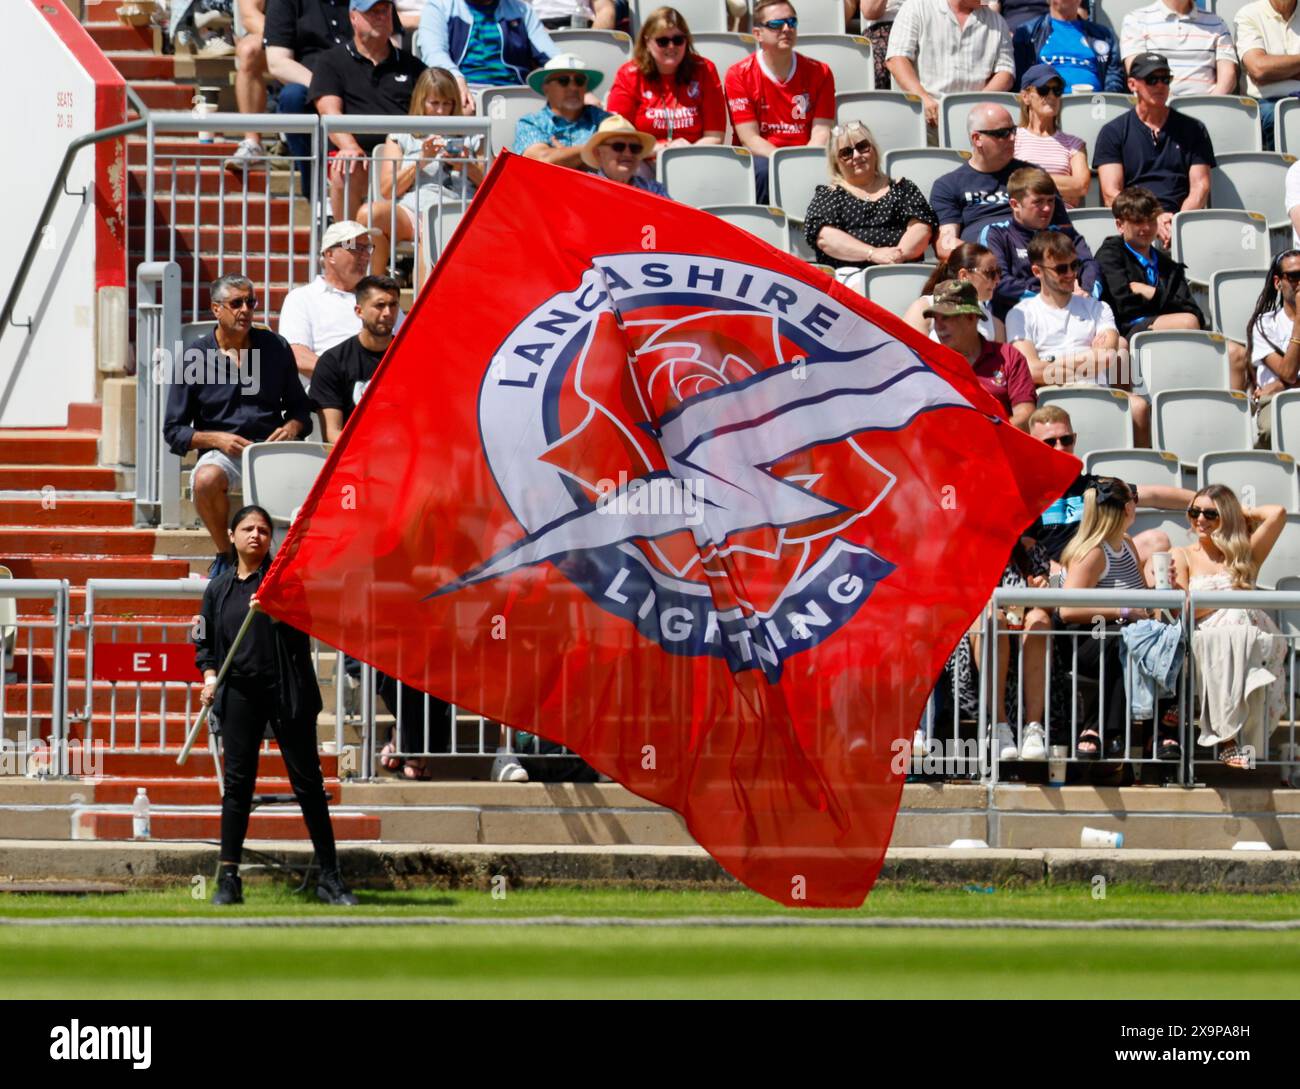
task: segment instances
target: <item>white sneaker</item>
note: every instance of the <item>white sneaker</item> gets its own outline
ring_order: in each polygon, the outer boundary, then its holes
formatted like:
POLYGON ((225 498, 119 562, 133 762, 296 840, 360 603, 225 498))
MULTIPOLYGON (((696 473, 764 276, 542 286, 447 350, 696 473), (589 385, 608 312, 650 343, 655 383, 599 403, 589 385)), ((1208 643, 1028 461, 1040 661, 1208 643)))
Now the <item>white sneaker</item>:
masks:
POLYGON ((198 57, 207 59, 228 57, 234 55, 236 51, 234 44, 221 34, 212 34, 204 43, 197 53, 198 57))
POLYGON ((928 753, 928 748, 927 739, 924 730, 918 728, 915 732, 912 744, 912 753, 913 757, 925 757, 928 753))
POLYGON ((1017 760, 1019 756, 1011 726, 1007 723, 999 723, 994 726, 993 737, 993 745, 998 753, 998 759, 1002 761, 1017 760))
POLYGON ((193 15, 193 22, 196 27, 201 30, 212 27, 225 28, 233 25, 233 19, 231 15, 219 10, 211 11, 196 11, 193 15))
POLYGON ((491 770, 491 780, 497 782, 526 782, 530 780, 527 772, 518 761, 514 754, 498 748, 491 770))
POLYGON ((255 170, 263 170, 267 168, 267 155, 260 142, 245 138, 241 141, 233 155, 226 160, 224 165, 228 169, 239 172, 255 170))
POLYGON ((1044 729, 1041 723, 1031 721, 1024 729, 1023 739, 1020 754, 1020 759, 1028 761, 1037 761, 1046 759, 1047 754, 1044 729))

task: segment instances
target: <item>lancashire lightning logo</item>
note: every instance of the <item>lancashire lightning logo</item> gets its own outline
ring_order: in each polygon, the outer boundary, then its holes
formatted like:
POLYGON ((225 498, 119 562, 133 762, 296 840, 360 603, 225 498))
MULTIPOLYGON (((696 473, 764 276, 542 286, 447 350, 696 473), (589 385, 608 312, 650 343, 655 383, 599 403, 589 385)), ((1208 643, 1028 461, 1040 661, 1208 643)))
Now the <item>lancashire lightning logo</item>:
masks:
POLYGON ((900 429, 922 411, 971 405, 911 350, 812 286, 757 266, 680 255, 631 253, 596 258, 576 289, 545 301, 505 339, 479 388, 479 422, 487 463, 523 534, 438 594, 549 562, 598 604, 674 654, 720 656, 734 671, 757 669, 775 680, 785 659, 828 638, 851 618, 895 565, 870 548, 870 513, 891 494, 897 479, 864 451, 858 439, 867 431, 900 429))

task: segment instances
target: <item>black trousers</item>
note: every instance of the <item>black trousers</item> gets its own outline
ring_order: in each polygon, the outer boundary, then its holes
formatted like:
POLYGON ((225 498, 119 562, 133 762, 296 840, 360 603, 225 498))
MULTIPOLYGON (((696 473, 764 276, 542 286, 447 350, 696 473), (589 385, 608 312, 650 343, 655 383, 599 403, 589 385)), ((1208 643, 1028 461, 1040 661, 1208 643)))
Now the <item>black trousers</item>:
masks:
POLYGON ((402 685, 399 697, 397 679, 380 672, 377 675, 377 691, 390 713, 397 716, 400 708, 400 735, 396 739, 398 751, 406 753, 434 753, 451 752, 452 732, 451 709, 449 704, 435 697, 428 696, 428 733, 426 745, 425 722, 425 693, 408 685, 402 685))
POLYGON ((321 868, 337 868, 337 854, 313 725, 286 726, 277 720, 278 694, 274 684, 261 684, 235 679, 225 681, 225 713, 220 723, 224 754, 224 790, 221 825, 221 861, 239 862, 247 832, 259 761, 259 750, 268 722, 272 726, 295 795, 299 803, 321 868))

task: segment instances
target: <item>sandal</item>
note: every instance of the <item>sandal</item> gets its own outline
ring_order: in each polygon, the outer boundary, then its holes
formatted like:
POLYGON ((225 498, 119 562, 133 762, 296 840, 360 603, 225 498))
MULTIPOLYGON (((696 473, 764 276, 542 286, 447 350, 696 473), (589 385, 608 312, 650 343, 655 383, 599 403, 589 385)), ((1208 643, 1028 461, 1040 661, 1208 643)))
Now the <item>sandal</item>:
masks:
POLYGON ((1229 742, 1219 746, 1217 757, 1218 761, 1227 767, 1237 770, 1250 770, 1250 763, 1248 758, 1234 742, 1229 742))
POLYGON ((1083 760, 1095 760, 1099 758, 1101 737, 1096 730, 1089 728, 1079 734, 1076 746, 1076 756, 1083 760))
POLYGON ((1182 755, 1181 745, 1175 738, 1168 736, 1158 737, 1156 744, 1156 754, 1158 760, 1175 761, 1180 760, 1182 755))
POLYGON ((433 776, 427 769, 423 760, 407 760, 403 769, 403 777, 409 781, 431 781, 433 776))
POLYGON ((400 758, 394 755, 395 749, 394 743, 390 741, 382 749, 380 755, 380 765, 385 769, 391 771, 398 771, 403 767, 404 761, 400 758))

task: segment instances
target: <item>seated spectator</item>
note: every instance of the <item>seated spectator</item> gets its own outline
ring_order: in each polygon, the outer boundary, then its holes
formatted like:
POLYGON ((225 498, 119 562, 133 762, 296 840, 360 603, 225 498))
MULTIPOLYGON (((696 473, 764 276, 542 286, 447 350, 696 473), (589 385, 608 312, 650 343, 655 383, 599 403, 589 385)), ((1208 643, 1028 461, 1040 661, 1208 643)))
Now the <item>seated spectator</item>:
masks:
POLYGON ((905 0, 895 18, 889 40, 886 62, 896 89, 921 96, 928 126, 937 129, 940 97, 947 93, 966 91, 1008 91, 1014 86, 1014 66, 1010 30, 1001 16, 977 0, 905 0))
POLYGON ((1007 339, 1024 355, 1037 385, 1065 385, 1077 383, 1109 385, 1120 376, 1112 370, 1120 340, 1110 308, 1103 302, 1077 290, 1081 263, 1072 240, 1062 233, 1044 230, 1034 234, 1028 244, 1028 260, 1041 289, 1016 304, 1006 316, 1007 339))
POLYGON ((1132 59, 1128 87, 1138 100, 1134 108, 1104 124, 1098 135, 1092 163, 1098 173, 1103 203, 1109 208, 1123 188, 1139 186, 1153 193, 1164 209, 1158 220, 1158 238, 1162 245, 1170 245, 1173 213, 1207 207, 1210 190, 1210 171, 1216 164, 1212 143, 1203 123, 1169 108, 1170 64, 1162 54, 1143 53, 1132 59))
POLYGON ((798 18, 793 5, 783 0, 758 0, 753 10, 753 32, 760 46, 757 52, 732 66, 725 75, 725 86, 736 143, 748 149, 754 157, 758 204, 768 203, 768 172, 770 155, 780 146, 826 146, 835 120, 835 91, 833 74, 826 64, 796 52, 798 18))
POLYGON ((581 161, 593 171, 608 180, 622 184, 627 184, 659 196, 668 197, 667 191, 659 181, 644 176, 640 170, 643 158, 654 148, 654 139, 650 134, 638 131, 623 117, 613 114, 602 121, 598 128, 581 149, 581 161))
POLYGON ((1014 172, 1008 180, 1008 192, 1011 217, 985 226, 979 240, 990 249, 998 260, 1002 274, 994 294, 993 307, 995 315, 1005 319, 1007 312, 1020 301, 1037 293, 1039 278, 1032 268, 1029 250, 1030 241, 1040 230, 1058 232, 1071 242, 1080 263, 1074 289, 1079 294, 1100 297, 1100 270, 1085 240, 1068 224, 1055 226, 1051 221, 1058 198, 1054 183, 1047 173, 1035 167, 1025 167, 1014 172))
POLYGON ((395 0, 397 18, 397 22, 404 34, 402 44, 409 49, 408 34, 413 38, 413 32, 418 29, 420 16, 424 6, 424 0, 395 0))
POLYGON ((649 154, 653 156, 659 148, 704 144, 721 145, 727 125, 726 101, 715 65, 695 50, 690 30, 683 16, 672 7, 660 7, 646 17, 637 38, 632 60, 619 68, 605 105, 612 114, 625 117, 639 130, 650 134, 656 141, 649 154))
POLYGON ((241 483, 243 448, 253 443, 298 440, 311 430, 310 406, 295 372, 294 357, 284 339, 264 329, 255 328, 252 321, 257 303, 254 286, 246 276, 228 275, 217 280, 210 287, 211 307, 218 327, 199 339, 186 351, 186 358, 203 360, 197 380, 187 364, 183 378, 169 384, 163 431, 167 446, 180 457, 192 450, 202 451, 191 475, 192 498, 196 509, 218 553, 208 572, 213 578, 229 566, 229 492, 241 483))
POLYGON ((314 370, 310 399, 320 414, 325 443, 337 442, 352 413, 377 369, 392 339, 400 309, 400 286, 390 277, 368 275, 358 281, 354 293, 354 310, 360 330, 321 354, 314 370))
POLYGON ((1040 168, 1049 174, 1067 207, 1076 207, 1082 204, 1091 182, 1091 171, 1088 164, 1086 146, 1080 138, 1059 131, 1059 123, 1064 83, 1057 70, 1048 65, 1035 65, 1025 73, 1020 97, 1021 105, 1020 123, 1016 130, 1013 154, 1016 159, 1040 168))
POLYGON ((874 71, 874 85, 876 90, 887 90, 893 88, 887 61, 888 44, 893 25, 905 0, 860 0, 859 9, 862 35, 868 39, 872 48, 874 71))
POLYGON ((529 74, 527 82, 532 89, 546 98, 546 104, 542 109, 521 118, 516 127, 513 152, 556 165, 576 168, 580 166, 582 147, 609 113, 584 101, 587 92, 599 86, 603 78, 602 73, 586 67, 582 59, 572 54, 561 54, 546 62, 544 66, 529 74))
POLYGON ((1276 103, 1282 99, 1300 94, 1300 21, 1295 0, 1254 0, 1238 9, 1235 18, 1236 49, 1246 76, 1246 93, 1258 99, 1265 151, 1274 149, 1274 118, 1276 103))
MULTIPOLYGON (((962 241, 980 241, 984 226, 1009 219, 1009 196, 1006 187, 1011 175, 1017 170, 1030 165, 1013 156, 1015 127, 1007 110, 999 105, 984 103, 971 108, 967 121, 972 149, 971 160, 936 180, 929 199, 941 225, 935 247, 936 253, 942 260, 962 241)), ((1063 226, 1070 225, 1064 202, 1056 199, 1051 222, 1063 226)))
MULTIPOLYGON (((1217 760, 1236 771, 1253 768, 1253 754, 1264 752, 1267 739, 1281 720, 1285 705, 1287 642, 1269 613, 1259 608, 1197 609, 1193 648, 1197 669, 1197 701, 1200 730, 1197 745, 1217 748, 1217 760), (1244 627, 1260 642, 1245 653, 1246 669, 1234 668, 1235 648, 1227 642, 1244 627), (1272 677, 1269 683, 1261 685, 1257 670, 1272 677)), ((1173 549, 1174 581, 1180 589, 1194 591, 1254 590, 1260 569, 1286 526, 1286 508, 1277 505, 1244 510, 1232 488, 1213 484, 1196 493, 1186 512, 1196 540, 1192 545, 1173 549)))
MULTIPOLYGON (((319 58, 308 95, 321 116, 344 114, 376 115, 408 113, 413 88, 425 68, 414 56, 392 45, 395 9, 391 0, 351 0, 350 18, 354 34, 353 41, 329 50, 319 58)), ((329 136, 337 151, 331 153, 329 174, 331 210, 336 221, 354 218, 367 197, 369 181, 369 155, 384 142, 381 135, 334 132, 329 136)))
POLYGON ((988 341, 980 334, 978 326, 984 315, 973 284, 968 281, 950 280, 937 286, 930 304, 923 315, 934 320, 934 331, 938 342, 964 356, 985 390, 998 402, 1005 418, 1018 428, 1025 429, 1029 418, 1036 406, 1035 386, 1026 361, 1020 352, 1009 344, 988 341))
POLYGON ((820 262, 834 266, 839 280, 861 291, 861 271, 869 266, 921 260, 938 225, 934 212, 916 185, 908 179, 890 180, 881 167, 879 146, 866 126, 858 121, 834 128, 827 156, 830 185, 818 185, 805 215, 805 236, 820 262))
POLYGON ((1296 291, 1300 281, 1300 249, 1290 249, 1274 257, 1262 291, 1247 324, 1246 356, 1253 367, 1257 409, 1256 418, 1260 447, 1272 448, 1272 402, 1276 394, 1300 384, 1300 327, 1297 323, 1296 291))
POLYGON ((231 0, 171 0, 169 26, 174 52, 189 52, 206 59, 226 57, 236 52, 231 33, 233 10, 231 0))
MULTIPOLYGON (((482 137, 448 138, 435 134, 423 137, 412 133, 391 133, 382 148, 377 162, 379 194, 385 198, 363 206, 358 213, 358 222, 373 228, 374 251, 371 268, 378 274, 388 273, 392 243, 415 240, 417 223, 427 242, 427 231, 422 221, 431 209, 447 202, 467 203, 484 177, 482 137)), ((411 94, 410 116, 461 116, 459 87, 449 72, 431 67, 420 75, 411 94)))
MULTIPOLYGON (((353 36, 349 11, 350 0, 267 0, 263 42, 269 74, 282 85, 277 98, 277 112, 284 114, 307 114, 308 93, 317 61, 327 50, 351 41, 353 36)), ((310 133, 286 133, 286 143, 290 154, 297 162, 304 195, 311 191, 312 142, 310 133)))
POLYGON ((944 259, 940 261, 924 286, 921 296, 912 303, 904 315, 905 322, 937 342, 932 320, 925 313, 932 303, 932 294, 938 284, 949 280, 968 281, 974 285, 977 299, 983 315, 976 328, 986 340, 1000 342, 1006 340, 1003 322, 993 315, 991 303, 1001 271, 996 258, 987 248, 977 243, 962 242, 944 259))
POLYGON ((1030 19, 1014 29, 1013 46, 1019 88, 1029 87, 1024 78, 1031 68, 1045 64, 1055 69, 1067 93, 1100 91, 1123 93, 1126 89, 1124 68, 1115 36, 1108 28, 1080 16, 1080 0, 1052 0, 1047 11, 1030 19))
POLYGON ((1234 94, 1237 82, 1237 56, 1230 29, 1220 16, 1198 8, 1193 0, 1156 0, 1147 6, 1129 12, 1123 19, 1120 37, 1121 56, 1132 77, 1134 60, 1141 55, 1158 54, 1168 59, 1173 78, 1170 93, 1173 97, 1189 94, 1234 94))
MULTIPOLYGON (((266 79, 268 72, 263 41, 267 0, 236 0, 234 25, 236 62, 235 93, 239 112, 243 114, 260 114, 266 111, 267 101, 266 79)), ((225 163, 227 168, 238 172, 266 169, 266 155, 258 131, 245 132, 235 152, 225 163)))
POLYGON ((615 28, 616 14, 614 0, 531 0, 531 5, 544 28, 552 30, 591 28, 611 30, 615 28))
POLYGON ((427 66, 443 68, 452 73, 461 89, 463 110, 467 115, 475 112, 473 91, 486 87, 524 84, 526 74, 540 67, 560 52, 541 23, 532 6, 522 0, 426 0, 416 38, 416 54, 427 66))

